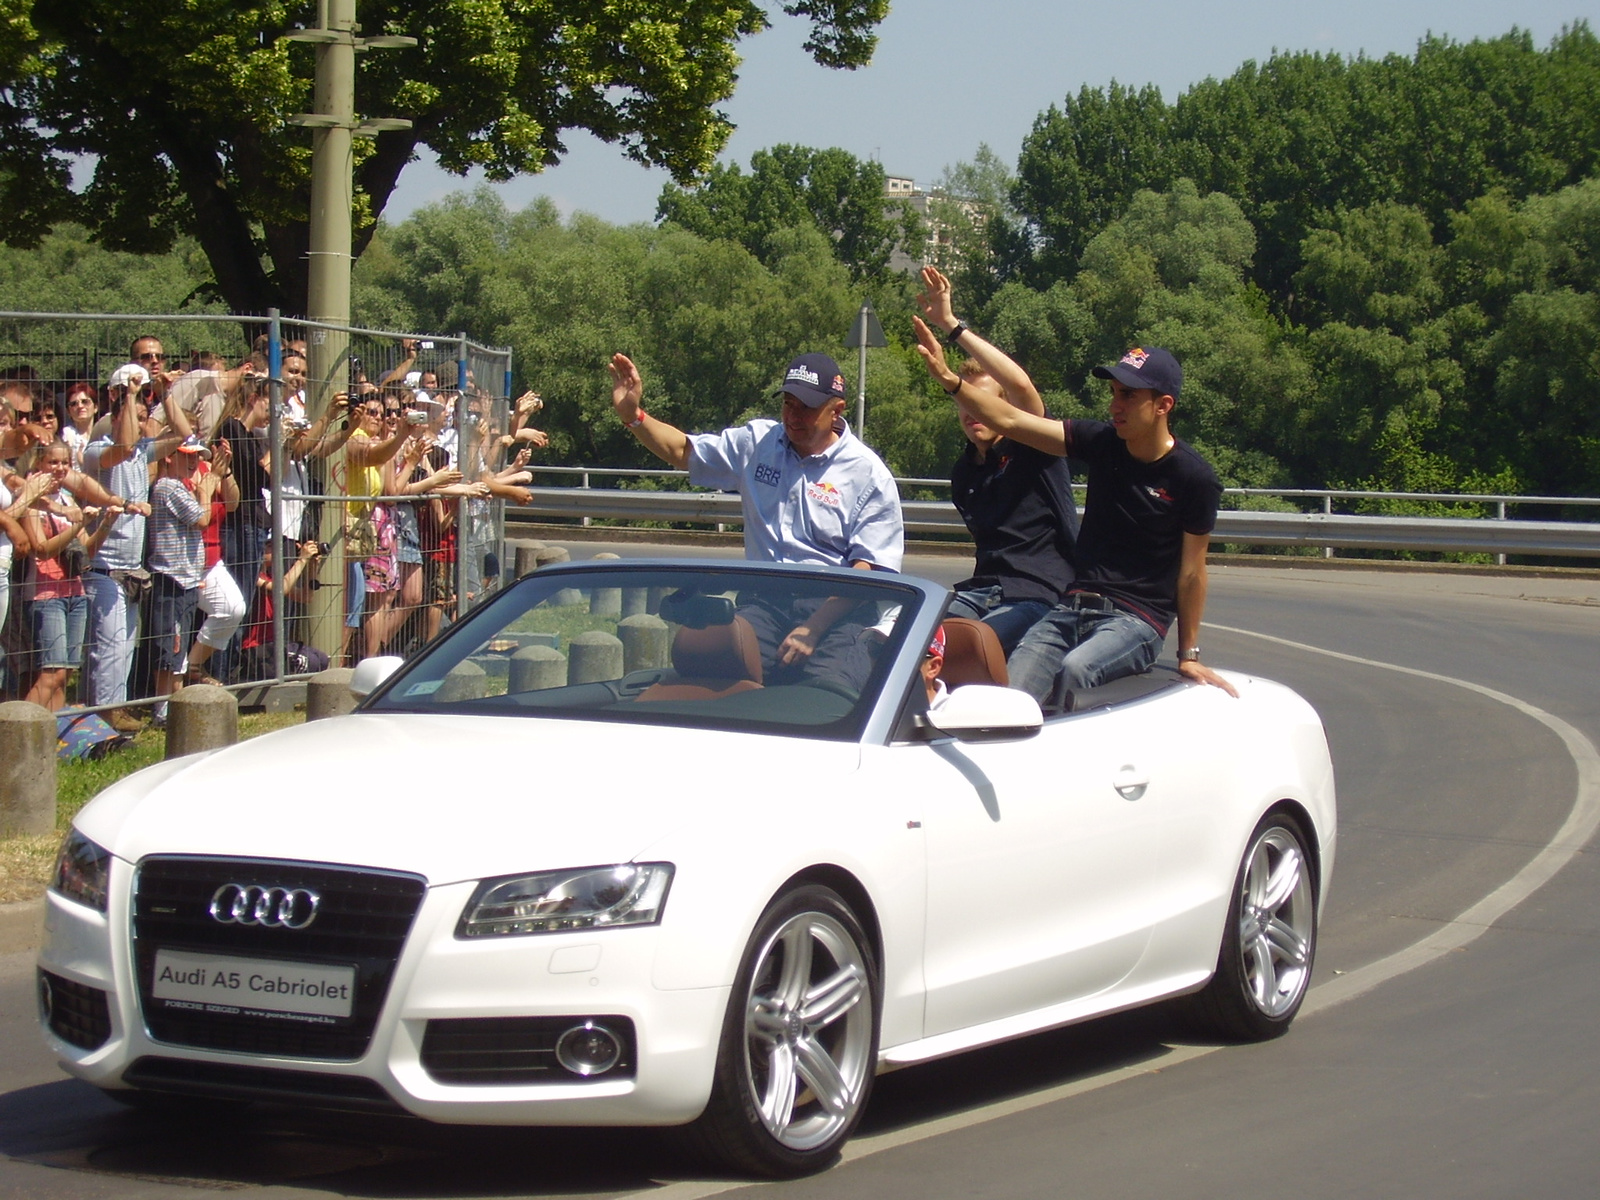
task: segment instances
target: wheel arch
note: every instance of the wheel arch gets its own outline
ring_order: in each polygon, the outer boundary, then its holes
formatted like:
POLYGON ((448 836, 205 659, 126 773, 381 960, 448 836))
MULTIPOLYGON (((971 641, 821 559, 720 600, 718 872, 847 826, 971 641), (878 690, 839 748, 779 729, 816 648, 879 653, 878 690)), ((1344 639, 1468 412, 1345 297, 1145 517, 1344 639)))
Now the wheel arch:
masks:
POLYGON ((798 886, 809 884, 825 886, 836 892, 850 908, 870 940, 873 954, 880 976, 883 970, 884 958, 883 935, 876 908, 867 889, 855 874, 838 864, 818 863, 793 873, 773 894, 773 901, 798 886))
POLYGON ((1257 821, 1257 825, 1267 817, 1282 814, 1293 818, 1307 839, 1314 887, 1319 910, 1323 901, 1323 883, 1324 875, 1323 858, 1324 850, 1319 829, 1309 810, 1296 799, 1285 797, 1268 806, 1257 821))

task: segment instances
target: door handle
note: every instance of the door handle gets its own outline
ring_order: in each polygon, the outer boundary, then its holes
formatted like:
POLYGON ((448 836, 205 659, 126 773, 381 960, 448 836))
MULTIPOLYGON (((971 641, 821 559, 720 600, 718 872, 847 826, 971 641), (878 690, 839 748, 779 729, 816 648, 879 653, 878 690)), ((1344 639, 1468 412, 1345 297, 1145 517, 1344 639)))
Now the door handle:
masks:
POLYGON ((1141 799, 1149 784, 1148 774, 1133 764, 1126 764, 1117 771, 1113 783, 1114 789, 1125 799, 1131 801, 1141 799))

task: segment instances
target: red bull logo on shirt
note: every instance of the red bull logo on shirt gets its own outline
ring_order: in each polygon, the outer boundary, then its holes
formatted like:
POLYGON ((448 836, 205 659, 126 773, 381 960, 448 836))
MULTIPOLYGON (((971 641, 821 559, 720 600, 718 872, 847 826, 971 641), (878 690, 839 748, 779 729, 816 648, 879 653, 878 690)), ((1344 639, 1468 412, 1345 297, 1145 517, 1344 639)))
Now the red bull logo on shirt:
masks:
POLYGON ((842 505, 842 495, 835 485, 825 480, 807 485, 806 493, 809 498, 832 507, 838 507, 842 505))

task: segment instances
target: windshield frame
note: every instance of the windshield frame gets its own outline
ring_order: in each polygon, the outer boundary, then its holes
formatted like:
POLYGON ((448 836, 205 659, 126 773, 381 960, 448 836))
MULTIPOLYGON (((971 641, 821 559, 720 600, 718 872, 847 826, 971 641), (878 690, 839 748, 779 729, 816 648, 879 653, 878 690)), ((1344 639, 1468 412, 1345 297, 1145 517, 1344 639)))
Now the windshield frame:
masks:
POLYGON ((800 737, 816 740, 888 742, 912 681, 920 683, 921 650, 931 638, 948 602, 949 588, 927 580, 891 572, 729 560, 639 558, 565 563, 541 568, 499 591, 409 660, 359 705, 361 712, 502 716, 590 721, 800 737), (470 658, 524 614, 534 611, 534 594, 543 599, 582 580, 604 580, 603 587, 644 587, 651 573, 701 583, 707 592, 742 591, 766 581, 815 589, 833 579, 841 592, 903 606, 859 701, 842 717, 820 725, 731 717, 726 719, 685 706, 674 709, 640 709, 627 705, 551 707, 490 697, 443 706, 406 700, 407 689, 432 683, 459 663, 470 658))

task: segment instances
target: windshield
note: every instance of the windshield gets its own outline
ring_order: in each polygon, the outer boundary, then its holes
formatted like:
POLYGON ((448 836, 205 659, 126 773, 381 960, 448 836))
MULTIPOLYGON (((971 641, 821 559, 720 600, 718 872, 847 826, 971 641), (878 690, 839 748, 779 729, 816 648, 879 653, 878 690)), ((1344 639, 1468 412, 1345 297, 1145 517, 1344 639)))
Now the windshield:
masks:
POLYGON ((923 594, 890 575, 852 571, 818 573, 717 565, 547 571, 526 577, 471 615, 447 637, 401 671, 366 707, 371 710, 509 714, 746 730, 848 740, 858 738, 923 594))

